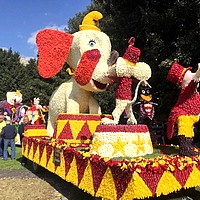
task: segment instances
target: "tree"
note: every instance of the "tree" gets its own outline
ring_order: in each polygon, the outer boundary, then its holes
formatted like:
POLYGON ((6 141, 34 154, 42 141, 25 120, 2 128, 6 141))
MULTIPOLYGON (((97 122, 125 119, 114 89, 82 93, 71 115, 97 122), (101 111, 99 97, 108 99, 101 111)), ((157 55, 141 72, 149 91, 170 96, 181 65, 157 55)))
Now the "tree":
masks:
POLYGON ((31 59, 27 65, 23 65, 20 61, 20 55, 14 51, 14 54, 10 48, 8 51, 0 49, 0 75, 1 81, 0 85, 1 89, 0 92, 0 96, 1 100, 6 100, 6 93, 9 91, 13 91, 20 90, 23 96, 23 103, 29 105, 30 105, 30 100, 38 96, 41 100, 41 104, 49 105, 48 104, 50 97, 53 92, 62 82, 66 81, 69 77, 65 71, 66 67, 65 65, 62 70, 55 76, 51 78, 47 79, 42 78, 39 74, 37 68, 37 59, 31 59))
MULTIPOLYGON (((136 1, 128 0, 121 1, 119 0, 92 0, 91 5, 87 7, 87 12, 78 13, 78 19, 77 16, 69 20, 69 31, 78 31, 78 25, 82 23, 80 18, 90 11, 97 10, 101 12, 104 17, 100 22, 101 30, 108 34, 111 40, 113 49, 118 50, 121 56, 122 56, 127 46, 128 39, 133 35, 136 39, 135 46, 141 49, 141 55, 140 60, 146 62, 151 66, 153 74, 150 83, 161 100, 161 103, 157 112, 160 116, 161 112, 166 118, 170 110, 174 103, 178 93, 177 87, 166 81, 167 74, 172 61, 176 60, 185 67, 191 64, 195 69, 200 59, 200 47, 200 5, 199 0, 171 0, 167 1, 161 0, 134 0, 136 1)), ((111 101, 108 100, 107 103, 111 101)))
POLYGON ((0 49, 0 77, 1 81, 0 86, 1 90, 0 91, 0 96, 1 100, 7 99, 6 98, 6 93, 9 91, 15 91, 18 89, 20 89, 20 81, 23 77, 24 66, 20 63, 20 57, 18 53, 13 53, 11 49, 8 50, 8 51, 0 49))

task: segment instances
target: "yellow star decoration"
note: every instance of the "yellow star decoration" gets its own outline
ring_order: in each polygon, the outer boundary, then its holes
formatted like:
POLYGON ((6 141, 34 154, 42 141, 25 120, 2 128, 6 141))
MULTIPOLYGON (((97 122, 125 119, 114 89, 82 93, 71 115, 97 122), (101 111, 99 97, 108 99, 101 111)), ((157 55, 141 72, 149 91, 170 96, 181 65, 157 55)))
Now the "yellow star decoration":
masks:
POLYGON ((105 142, 101 142, 99 138, 99 136, 96 136, 95 140, 94 138, 92 144, 92 149, 91 147, 92 151, 94 151, 98 152, 98 148, 102 145, 106 143, 105 142))
POLYGON ((148 143, 149 146, 152 147, 152 143, 151 138, 149 138, 148 143))
MULTIPOLYGON (((136 154, 138 155, 140 151, 145 152, 144 144, 146 143, 145 140, 142 140, 140 135, 138 135, 137 148, 137 153, 136 154)), ((134 144, 133 141, 132 143, 134 144)))
POLYGON ((124 147, 128 142, 129 141, 122 142, 120 136, 118 136, 117 139, 117 141, 112 143, 109 143, 113 146, 114 150, 113 155, 116 155, 114 154, 120 151, 125 157, 126 155, 125 154, 124 147))

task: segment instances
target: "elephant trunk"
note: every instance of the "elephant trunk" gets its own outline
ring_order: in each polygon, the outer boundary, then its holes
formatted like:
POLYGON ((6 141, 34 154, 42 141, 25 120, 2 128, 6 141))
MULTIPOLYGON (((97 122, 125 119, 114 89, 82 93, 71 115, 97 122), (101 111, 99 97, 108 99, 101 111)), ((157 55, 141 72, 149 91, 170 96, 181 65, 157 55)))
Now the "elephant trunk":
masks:
POLYGON ((85 52, 84 53, 74 73, 74 77, 77 83, 83 86, 89 83, 92 77, 92 75, 96 66, 100 59, 101 55, 99 51, 100 50, 95 49, 94 50, 90 50, 85 52), (87 70, 86 68, 87 66, 87 70))

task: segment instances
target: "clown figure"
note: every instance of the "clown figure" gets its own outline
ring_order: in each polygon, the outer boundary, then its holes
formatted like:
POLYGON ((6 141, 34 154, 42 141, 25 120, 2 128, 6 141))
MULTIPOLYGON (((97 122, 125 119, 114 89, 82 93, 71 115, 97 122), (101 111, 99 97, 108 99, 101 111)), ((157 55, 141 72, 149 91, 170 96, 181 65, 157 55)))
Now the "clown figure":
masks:
POLYGON ((174 83, 179 86, 181 86, 181 91, 179 95, 178 99, 175 105, 172 109, 168 118, 167 131, 167 136, 169 140, 173 137, 175 122, 178 128, 179 148, 179 154, 182 156, 193 156, 199 153, 193 149, 192 143, 194 135, 194 124, 199 121, 200 107, 200 96, 197 90, 198 85, 200 80, 200 64, 198 64, 198 70, 194 73, 190 72, 191 68, 185 68, 176 62, 174 62, 168 74, 167 78, 170 82, 174 83))

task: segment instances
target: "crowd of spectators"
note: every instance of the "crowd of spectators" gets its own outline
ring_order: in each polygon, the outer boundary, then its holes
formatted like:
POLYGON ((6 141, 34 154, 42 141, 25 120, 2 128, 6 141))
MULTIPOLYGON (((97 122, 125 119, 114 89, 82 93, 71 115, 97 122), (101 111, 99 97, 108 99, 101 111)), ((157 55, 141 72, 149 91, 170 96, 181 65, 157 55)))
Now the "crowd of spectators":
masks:
MULTIPOLYGON (((12 158, 10 159, 12 160, 16 159, 16 143, 15 139, 17 134, 18 133, 20 137, 20 144, 22 144, 22 139, 24 135, 24 127, 29 124, 30 124, 28 116, 24 116, 23 119, 23 120, 19 125, 18 123, 18 127, 14 124, 12 122, 10 118, 10 117, 2 115, 0 115, 0 158, 2 158, 4 160, 8 160, 8 157, 12 158), (9 145, 11 149, 11 150, 10 154, 9 152, 9 145)), ((26 164, 26 160, 23 156, 21 160, 22 165, 26 164)))

